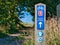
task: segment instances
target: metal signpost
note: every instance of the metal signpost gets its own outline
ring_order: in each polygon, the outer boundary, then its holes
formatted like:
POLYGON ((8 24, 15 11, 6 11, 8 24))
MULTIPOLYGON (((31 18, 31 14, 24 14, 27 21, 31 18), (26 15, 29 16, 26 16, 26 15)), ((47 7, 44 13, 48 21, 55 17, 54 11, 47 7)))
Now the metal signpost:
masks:
POLYGON ((57 22, 59 28, 60 25, 60 4, 58 4, 56 8, 57 10, 57 22))
POLYGON ((60 4, 58 4, 56 10, 57 8, 57 17, 59 21, 60 15, 60 4))
POLYGON ((45 45, 45 30, 44 32, 45 28, 45 21, 46 17, 45 19, 46 15, 46 5, 41 3, 37 4, 35 6, 35 45, 45 45))

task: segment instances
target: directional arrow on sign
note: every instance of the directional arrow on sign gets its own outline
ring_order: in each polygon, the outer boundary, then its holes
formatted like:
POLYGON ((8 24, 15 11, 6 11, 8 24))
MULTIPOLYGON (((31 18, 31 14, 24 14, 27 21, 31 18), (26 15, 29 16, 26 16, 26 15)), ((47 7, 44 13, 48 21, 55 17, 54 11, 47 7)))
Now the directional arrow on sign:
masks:
POLYGON ((42 22, 39 22, 40 26, 41 29, 42 22))

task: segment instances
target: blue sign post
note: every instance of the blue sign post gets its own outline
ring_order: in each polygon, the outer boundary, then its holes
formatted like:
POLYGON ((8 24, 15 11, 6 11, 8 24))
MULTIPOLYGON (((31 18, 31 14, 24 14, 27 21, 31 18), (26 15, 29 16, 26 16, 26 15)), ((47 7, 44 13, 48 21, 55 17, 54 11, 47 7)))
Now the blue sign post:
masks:
POLYGON ((45 32, 44 29, 45 31, 45 23, 46 11, 46 5, 41 3, 37 4, 35 6, 35 45, 41 45, 39 44, 44 45, 45 45, 44 42, 45 37, 44 39, 45 32), (42 40, 43 40, 43 41, 42 42, 42 40))
POLYGON ((36 9, 37 8, 36 10, 37 12, 37 29, 40 30, 44 30, 44 6, 42 5, 37 5, 36 9))

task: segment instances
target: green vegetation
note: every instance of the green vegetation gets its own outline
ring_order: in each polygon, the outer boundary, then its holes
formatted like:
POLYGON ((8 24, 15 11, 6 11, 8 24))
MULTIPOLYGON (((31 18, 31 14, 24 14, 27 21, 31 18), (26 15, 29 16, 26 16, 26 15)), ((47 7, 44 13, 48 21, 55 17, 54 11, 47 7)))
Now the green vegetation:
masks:
POLYGON ((9 36, 5 33, 1 31, 0 32, 0 38, 1 38, 9 36))

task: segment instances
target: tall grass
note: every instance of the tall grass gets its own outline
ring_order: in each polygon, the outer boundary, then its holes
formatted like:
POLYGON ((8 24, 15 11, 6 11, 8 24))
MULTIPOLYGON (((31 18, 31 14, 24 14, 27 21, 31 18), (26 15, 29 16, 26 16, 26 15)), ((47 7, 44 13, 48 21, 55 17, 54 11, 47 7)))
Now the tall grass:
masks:
POLYGON ((55 18, 51 18, 46 21, 46 26, 45 30, 46 34, 46 45, 60 45, 60 19, 58 20, 57 20, 56 16, 55 18))

